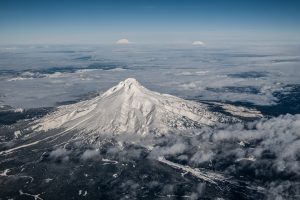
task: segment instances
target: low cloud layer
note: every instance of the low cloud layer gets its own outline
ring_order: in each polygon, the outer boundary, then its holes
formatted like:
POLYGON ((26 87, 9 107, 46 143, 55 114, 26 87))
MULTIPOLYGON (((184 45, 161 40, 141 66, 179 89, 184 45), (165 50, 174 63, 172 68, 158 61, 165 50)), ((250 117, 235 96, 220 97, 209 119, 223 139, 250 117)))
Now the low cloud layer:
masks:
POLYGON ((216 48, 209 46, 205 48, 195 48, 191 45, 183 47, 163 45, 152 46, 142 45, 128 45, 124 48, 118 45, 110 46, 84 46, 78 47, 72 46, 56 47, 50 46, 28 47, 24 46, 11 50, 0 48, 0 86, 0 105, 8 105, 21 108, 51 106, 61 101, 72 101, 78 96, 85 95, 91 92, 99 91, 103 92, 120 81, 132 76, 137 78, 144 86, 155 91, 172 94, 181 97, 202 100, 227 101, 235 101, 247 102, 262 105, 272 105, 277 104, 279 99, 273 94, 277 92, 288 93, 288 86, 300 84, 299 57, 298 50, 291 46, 285 47, 279 46, 265 47, 261 46, 231 47, 227 46, 216 48))
POLYGON ((253 184, 256 180, 262 180, 261 186, 267 190, 266 194, 271 198, 275 196, 285 198, 300 194, 300 190, 296 188, 300 179, 300 156, 300 115, 288 115, 290 114, 268 119, 265 118, 254 122, 244 123, 240 123, 232 125, 227 125, 215 128, 204 128, 192 134, 171 134, 161 138, 150 138, 133 139, 130 135, 126 138, 125 134, 115 140, 123 141, 121 149, 113 147, 110 155, 117 159, 123 160, 135 154, 135 159, 140 156, 145 156, 140 148, 136 149, 132 148, 124 149, 124 144, 140 144, 148 149, 147 158, 154 159, 163 156, 178 163, 183 163, 195 168, 208 168, 234 177, 238 177, 242 176, 253 184), (274 193, 275 189, 278 192, 274 193))

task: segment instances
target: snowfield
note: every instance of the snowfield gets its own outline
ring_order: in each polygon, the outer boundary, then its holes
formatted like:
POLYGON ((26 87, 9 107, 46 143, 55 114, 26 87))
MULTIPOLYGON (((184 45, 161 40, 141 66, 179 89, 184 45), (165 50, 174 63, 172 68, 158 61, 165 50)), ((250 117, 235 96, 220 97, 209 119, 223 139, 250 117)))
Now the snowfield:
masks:
MULTIPOLYGON (((48 115, 37 121, 33 128, 38 131, 45 131, 57 128, 65 128, 68 130, 84 130, 85 132, 117 134, 124 133, 132 133, 140 135, 145 135, 149 133, 153 133, 160 135, 175 130, 180 130, 198 128, 204 126, 213 126, 220 123, 233 122, 239 122, 237 118, 228 116, 215 112, 209 111, 208 105, 185 100, 171 95, 154 92, 149 90, 144 87, 134 78, 129 78, 110 89, 103 94, 96 97, 90 100, 84 101, 70 105, 59 107, 57 111, 48 115)), ((234 113, 242 113, 241 116, 247 116, 247 109, 236 111, 238 109, 233 106, 227 106, 227 110, 232 108, 234 113)), ((259 117, 262 115, 258 112, 249 111, 248 115, 259 117)))

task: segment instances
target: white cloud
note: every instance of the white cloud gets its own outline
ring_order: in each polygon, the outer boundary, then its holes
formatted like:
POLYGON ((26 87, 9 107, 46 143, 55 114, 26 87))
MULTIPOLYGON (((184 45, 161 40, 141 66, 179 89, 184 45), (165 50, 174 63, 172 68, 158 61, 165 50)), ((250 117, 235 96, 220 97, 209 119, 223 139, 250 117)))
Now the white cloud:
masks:
POLYGON ((70 153, 65 149, 61 148, 59 148, 55 150, 50 153, 50 157, 57 158, 66 156, 70 153))
POLYGON ((67 149, 61 148, 57 148, 59 149, 53 150, 50 154, 50 158, 52 158, 54 160, 60 160, 65 162, 69 160, 69 157, 70 151, 65 150, 67 149))
POLYGON ((125 39, 120 39, 115 43, 118 44, 130 44, 131 42, 127 39, 123 38, 125 39))
POLYGON ((81 159, 84 160, 95 159, 99 157, 100 157, 100 155, 99 151, 95 150, 87 150, 82 154, 81 159))
POLYGON ((191 44, 194 45, 198 45, 201 46, 206 44, 202 41, 195 41, 191 44))

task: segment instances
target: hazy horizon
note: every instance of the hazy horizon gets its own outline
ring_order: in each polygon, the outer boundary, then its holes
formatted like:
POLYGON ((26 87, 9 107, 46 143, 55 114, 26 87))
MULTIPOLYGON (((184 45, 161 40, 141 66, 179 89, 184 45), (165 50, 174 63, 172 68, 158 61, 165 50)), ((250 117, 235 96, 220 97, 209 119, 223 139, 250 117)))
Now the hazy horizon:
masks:
POLYGON ((2 0, 0 4, 0 45, 17 44, 113 44, 118 40, 124 38, 137 44, 190 44, 194 41, 203 41, 208 44, 238 42, 242 43, 249 41, 259 42, 300 44, 300 11, 300 1, 270 1, 266 0, 260 1, 223 1, 219 0, 209 1, 171 1, 167 0, 157 1, 134 0, 124 1, 66 1, 38 1, 2 0))

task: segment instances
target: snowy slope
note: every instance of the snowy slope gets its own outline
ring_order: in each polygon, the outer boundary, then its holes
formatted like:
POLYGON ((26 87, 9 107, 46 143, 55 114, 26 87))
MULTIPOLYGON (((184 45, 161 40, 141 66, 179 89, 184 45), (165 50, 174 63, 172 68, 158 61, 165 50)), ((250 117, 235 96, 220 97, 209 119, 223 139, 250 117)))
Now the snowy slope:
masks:
POLYGON ((210 112, 205 104, 189 101, 170 95, 157 93, 149 90, 144 87, 136 80, 132 78, 129 78, 110 89, 103 94, 90 100, 80 102, 75 104, 59 107, 57 111, 46 116, 38 121, 34 128, 39 131, 43 130, 45 131, 56 128, 65 128, 68 130, 83 130, 87 132, 108 133, 120 134, 125 132, 143 135, 149 133, 162 134, 177 129, 181 129, 196 128, 205 125, 213 126, 217 123, 221 123, 236 120, 216 112, 210 112))

